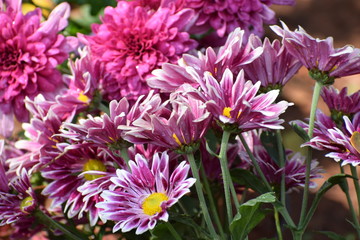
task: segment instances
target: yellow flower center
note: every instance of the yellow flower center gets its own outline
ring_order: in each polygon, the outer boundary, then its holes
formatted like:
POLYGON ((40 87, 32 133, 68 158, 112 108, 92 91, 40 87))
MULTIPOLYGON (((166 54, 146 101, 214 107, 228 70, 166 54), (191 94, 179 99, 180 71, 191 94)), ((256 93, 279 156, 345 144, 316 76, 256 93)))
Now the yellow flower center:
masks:
POLYGON ((27 197, 21 201, 20 206, 20 210, 24 213, 29 214, 29 213, 25 211, 25 208, 30 206, 34 204, 34 199, 30 196, 27 197))
MULTIPOLYGON (((91 159, 85 163, 83 167, 83 172, 88 171, 99 171, 106 172, 106 166, 100 161, 95 159, 91 159)), ((86 174, 85 173, 84 178, 87 180, 93 180, 104 176, 104 175, 86 174)))
POLYGON ((357 131, 355 131, 352 135, 350 139, 350 142, 352 146, 356 149, 359 154, 360 152, 360 133, 357 131))
POLYGON ((157 213, 161 212, 162 208, 161 207, 161 203, 164 201, 168 200, 168 196, 166 194, 162 193, 153 193, 147 197, 143 202, 142 204, 142 208, 145 214, 151 216, 157 213))
POLYGON ((172 136, 174 140, 175 140, 177 144, 179 144, 180 147, 182 144, 179 139, 175 133, 173 133, 172 136))
POLYGON ((222 115, 226 117, 231 118, 231 114, 230 113, 232 109, 231 107, 225 107, 223 110, 223 111, 222 115))
POLYGON ((89 103, 89 99, 85 94, 84 96, 83 92, 80 92, 78 97, 77 98, 78 100, 85 103, 89 103))

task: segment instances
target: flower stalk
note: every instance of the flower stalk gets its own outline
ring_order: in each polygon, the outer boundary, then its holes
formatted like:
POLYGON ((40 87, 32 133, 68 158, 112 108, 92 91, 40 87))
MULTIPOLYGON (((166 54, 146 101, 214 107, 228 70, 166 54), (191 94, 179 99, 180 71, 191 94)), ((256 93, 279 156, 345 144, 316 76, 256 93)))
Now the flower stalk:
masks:
MULTIPOLYGON (((310 176, 311 166, 312 152, 310 148, 308 148, 307 156, 306 161, 305 186, 304 184, 303 198, 301 208, 300 218, 299 222, 299 226, 305 226, 304 223, 308 201, 309 193, 310 176)), ((320 95, 321 90, 323 86, 323 85, 320 81, 316 81, 312 99, 311 107, 310 112, 309 126, 308 133, 309 138, 312 138, 315 123, 315 119, 316 111, 320 95)), ((304 231, 304 229, 301 230, 304 231)))
POLYGON ((211 220, 208 208, 205 199, 203 192, 199 174, 199 170, 195 161, 195 159, 193 153, 189 153, 186 155, 190 165, 191 171, 193 175, 193 176, 196 180, 195 185, 196 190, 199 200, 201 209, 203 213, 206 224, 211 235, 213 239, 219 239, 219 238, 216 232, 213 224, 211 220))

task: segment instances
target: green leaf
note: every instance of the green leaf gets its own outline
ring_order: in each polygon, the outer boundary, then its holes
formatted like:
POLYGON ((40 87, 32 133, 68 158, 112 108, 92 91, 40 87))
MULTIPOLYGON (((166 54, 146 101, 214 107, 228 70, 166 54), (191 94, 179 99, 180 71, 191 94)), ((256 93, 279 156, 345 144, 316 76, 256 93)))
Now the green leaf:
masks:
MULTIPOLYGON (((262 144, 265 148, 273 161, 279 166, 280 166, 280 155, 278 150, 279 148, 277 141, 277 137, 275 132, 269 131, 265 131, 261 133, 260 137, 262 144)), ((282 145, 281 148, 283 152, 283 156, 285 156, 285 153, 284 148, 282 145)))
POLYGON ((232 169, 230 173, 232 178, 234 182, 247 187, 259 193, 264 193, 268 192, 267 188, 265 185, 258 177, 248 170, 242 169, 232 169))
POLYGON ((239 207, 238 213, 233 220, 230 225, 230 230, 234 239, 239 240, 245 239, 251 230, 256 226, 263 220, 266 215, 266 211, 260 208, 262 203, 274 203, 276 199, 273 192, 268 192, 246 202, 239 207))
POLYGON ((299 136, 306 142, 308 142, 310 139, 308 133, 301 127, 295 123, 291 123, 290 125, 291 125, 293 129, 298 135, 299 136))
POLYGON ((326 192, 334 186, 338 184, 341 186, 344 186, 344 180, 345 182, 347 177, 352 178, 354 178, 350 175, 344 174, 339 174, 332 176, 326 181, 325 181, 316 194, 314 200, 306 217, 304 222, 299 226, 300 229, 304 229, 311 219, 320 201, 320 200, 326 192))
POLYGON ((171 233, 168 229, 166 225, 159 223, 161 224, 157 224, 157 226, 151 231, 151 235, 150 240, 164 240, 173 239, 173 237, 171 233))

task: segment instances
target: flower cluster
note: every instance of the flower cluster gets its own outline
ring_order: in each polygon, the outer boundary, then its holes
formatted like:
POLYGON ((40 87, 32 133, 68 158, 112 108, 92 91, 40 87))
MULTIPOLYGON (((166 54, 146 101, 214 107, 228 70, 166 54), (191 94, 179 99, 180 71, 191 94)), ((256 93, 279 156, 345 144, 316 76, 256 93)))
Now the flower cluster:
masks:
MULTIPOLYGON (((304 140, 303 147, 326 151, 325 156, 341 162, 340 167, 348 164, 352 168, 360 164, 360 90, 349 94, 347 88, 339 90, 330 85, 338 78, 360 73, 359 49, 349 46, 334 48, 332 38, 315 39, 301 28, 292 31, 284 24, 270 26, 279 39, 264 38, 264 24, 276 24, 275 12, 269 8, 272 4, 293 5, 295 0, 119 0, 112 6, 106 6, 97 23, 74 33, 73 29, 81 23, 70 20, 70 4, 60 3, 47 18, 41 16, 41 8, 23 14, 21 0, 0 1, 0 134, 4 139, 0 139, 0 226, 11 225, 13 239, 29 239, 40 232, 49 239, 100 239, 109 233, 120 239, 228 239, 244 239, 268 212, 259 207, 263 203, 272 203, 276 221, 278 238, 282 239, 282 221, 287 224, 296 240, 300 240, 320 199, 327 190, 338 183, 348 195, 344 179, 349 176, 342 172, 324 183, 311 206, 307 206, 309 188, 316 190, 323 171, 318 160, 313 159, 310 152, 305 156, 285 146, 282 131, 290 131, 283 114, 295 104, 283 98, 284 87, 302 67, 307 68, 311 77, 315 79, 314 101, 309 120, 293 119, 291 126, 304 140), (285 197, 291 192, 304 192, 299 226, 295 225, 285 197), (319 96, 328 105, 330 116, 315 107, 319 96), (16 121, 22 123, 20 132, 13 129, 16 121), (251 211, 256 217, 248 219, 247 211, 251 211), (250 197, 257 196, 244 203, 250 197)), ((355 188, 360 189, 354 170, 355 188)), ((354 217, 354 225, 360 229, 359 221, 354 217)))

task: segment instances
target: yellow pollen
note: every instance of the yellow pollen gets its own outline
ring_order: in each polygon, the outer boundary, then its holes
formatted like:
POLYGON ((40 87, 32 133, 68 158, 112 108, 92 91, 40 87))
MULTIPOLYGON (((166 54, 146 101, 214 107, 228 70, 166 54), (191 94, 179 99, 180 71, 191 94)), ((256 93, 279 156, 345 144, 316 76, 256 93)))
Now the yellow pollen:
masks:
MULTIPOLYGON (((83 172, 88 171, 99 171, 106 172, 106 167, 101 161, 94 159, 90 159, 84 164, 83 168, 83 172)), ((104 175, 86 174, 84 176, 85 179, 90 181, 104 176, 104 175)))
POLYGON ((85 95, 84 96, 83 92, 80 92, 78 98, 77 99, 82 102, 87 103, 89 102, 89 98, 85 95))
POLYGON ((25 208, 30 206, 34 204, 34 199, 30 196, 27 197, 21 201, 20 206, 20 210, 24 213, 29 214, 29 213, 25 211, 25 208))
POLYGON ((142 208, 145 214, 151 216, 156 214, 157 213, 161 212, 162 208, 161 207, 161 203, 164 201, 168 200, 168 196, 166 194, 162 193, 153 193, 147 197, 143 202, 142 204, 142 208))
POLYGON ((352 146, 356 149, 359 154, 360 152, 360 132, 356 131, 355 131, 352 135, 350 139, 350 142, 352 146))
POLYGON ((174 132, 172 136, 173 138, 180 147, 182 144, 179 139, 175 133, 174 132))
POLYGON ((231 113, 232 108, 228 107, 225 107, 223 110, 223 111, 222 115, 226 117, 231 118, 231 116, 230 111, 231 113))

